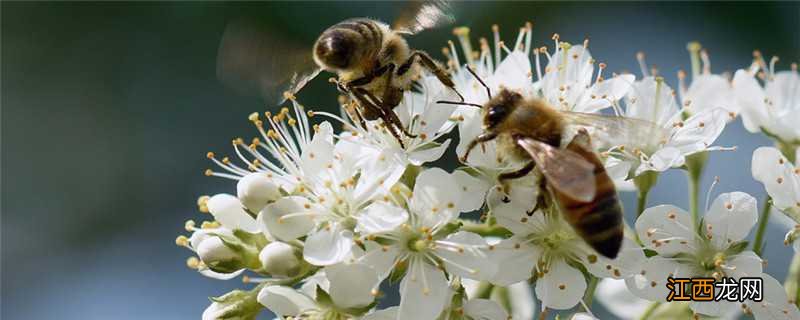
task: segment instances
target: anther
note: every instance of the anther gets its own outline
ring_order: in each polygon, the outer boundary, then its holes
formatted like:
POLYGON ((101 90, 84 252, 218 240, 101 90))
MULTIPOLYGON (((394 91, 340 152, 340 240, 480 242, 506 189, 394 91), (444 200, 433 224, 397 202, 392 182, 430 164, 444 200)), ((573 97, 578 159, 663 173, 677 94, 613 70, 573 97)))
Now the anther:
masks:
POLYGON ((185 223, 184 227, 187 231, 191 232, 195 230, 195 222, 192 220, 187 220, 185 223))

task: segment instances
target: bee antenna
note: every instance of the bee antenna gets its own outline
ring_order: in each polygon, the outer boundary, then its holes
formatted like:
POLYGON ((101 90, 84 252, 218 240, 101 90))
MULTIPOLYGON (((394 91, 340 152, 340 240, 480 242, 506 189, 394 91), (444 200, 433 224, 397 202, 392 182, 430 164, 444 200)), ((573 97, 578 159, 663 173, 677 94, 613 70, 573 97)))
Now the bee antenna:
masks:
POLYGON ((466 67, 466 68, 486 90, 487 92, 488 98, 491 99, 492 97, 490 88, 486 85, 484 81, 479 77, 471 67, 467 66, 466 67))
POLYGON ((483 108, 483 106, 478 104, 471 103, 465 102, 452 101, 448 101, 440 100, 441 101, 436 101, 436 103, 445 104, 460 105, 475 106, 473 107, 483 108))

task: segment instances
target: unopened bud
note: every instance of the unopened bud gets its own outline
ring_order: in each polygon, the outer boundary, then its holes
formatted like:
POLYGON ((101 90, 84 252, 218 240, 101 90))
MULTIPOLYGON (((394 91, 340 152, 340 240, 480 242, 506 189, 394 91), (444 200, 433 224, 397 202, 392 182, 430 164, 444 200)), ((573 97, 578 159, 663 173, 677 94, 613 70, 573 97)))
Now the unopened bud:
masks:
POLYGON ((292 277, 297 275, 301 268, 301 259, 298 257, 299 253, 292 246, 282 242, 272 242, 263 248, 259 255, 262 266, 262 270, 276 277, 292 277))
POLYGON ((240 179, 237 185, 237 195, 242 204, 251 212, 257 213, 265 206, 269 203, 275 201, 281 197, 281 194, 277 185, 264 173, 259 172, 250 174, 240 179))

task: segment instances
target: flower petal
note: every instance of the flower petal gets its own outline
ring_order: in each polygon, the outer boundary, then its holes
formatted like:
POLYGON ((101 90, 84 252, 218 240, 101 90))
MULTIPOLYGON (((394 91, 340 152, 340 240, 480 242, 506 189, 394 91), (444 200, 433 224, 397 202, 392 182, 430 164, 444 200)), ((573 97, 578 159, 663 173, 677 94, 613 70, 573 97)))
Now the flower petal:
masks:
POLYGON ((409 205, 410 210, 423 220, 421 225, 431 227, 439 224, 448 222, 457 216, 459 212, 458 205, 460 198, 460 189, 452 175, 439 168, 431 168, 422 172, 417 176, 412 196, 409 205))
POLYGON ((310 233, 305 242, 303 254, 305 260, 314 265, 325 266, 335 264, 343 261, 350 256, 353 243, 352 232, 348 230, 343 230, 339 224, 332 223, 315 232, 310 233))
POLYGON ((767 121, 768 117, 765 102, 766 97, 763 89, 758 83, 753 74, 745 70, 739 69, 734 76, 732 82, 737 105, 741 112, 743 123, 746 129, 751 132, 760 132, 762 127, 767 121))
POLYGON ((225 194, 219 194, 210 198, 207 203, 207 207, 216 220, 221 223, 223 227, 233 230, 238 229, 251 233, 255 233, 259 231, 259 227, 254 218, 245 211, 239 199, 231 195, 225 194))
POLYGON ((668 259, 660 256, 653 256, 640 265, 641 271, 637 274, 631 277, 625 279, 627 287, 635 296, 652 301, 664 301, 668 294, 668 290, 666 287, 668 277, 678 278, 691 276, 687 266, 679 263, 672 259, 668 259))
POLYGON ((473 319, 486 320, 509 320, 508 312, 496 302, 492 300, 484 299, 473 299, 468 301, 463 305, 464 313, 467 316, 473 319))
POLYGON ((714 108, 722 108, 728 112, 738 112, 738 106, 735 102, 732 84, 722 76, 713 74, 701 74, 693 77, 692 81, 686 93, 683 98, 685 109, 690 110, 691 114, 714 108))
POLYGON ((522 238, 510 238, 502 241, 494 246, 492 260, 497 261, 497 269, 490 282, 497 285, 504 286, 508 286, 512 284, 527 280, 531 278, 533 270, 541 254, 541 249, 527 242, 522 238))
POLYGON ((628 290, 625 280, 619 279, 602 279, 596 288, 596 292, 601 293, 596 295, 596 299, 617 318, 622 319, 636 319, 645 311, 650 304, 650 302, 635 296, 628 290))
POLYGON ((282 286, 266 286, 258 293, 257 300, 275 314, 281 316, 294 316, 299 314, 304 311, 308 310, 317 309, 315 302, 308 297, 290 287, 282 286))
POLYGON ((357 225, 355 231, 367 235, 392 231, 407 221, 409 216, 407 212, 401 208, 387 203, 379 202, 374 202, 366 208, 357 218, 357 225))
POLYGON ((374 269, 366 265, 357 263, 351 264, 336 264, 325 268, 325 273, 330 283, 330 288, 329 293, 335 305, 341 308, 356 308, 366 306, 373 302, 374 298, 373 291, 379 283, 378 276, 374 269))
POLYGON ((409 262, 409 272, 402 280, 400 286, 401 301, 399 306, 398 319, 403 320, 426 319, 435 319, 443 310, 447 301, 449 288, 444 273, 420 259, 409 262))
POLYGON ((398 319, 397 315, 400 307, 394 306, 384 309, 375 311, 368 314, 364 316, 361 320, 396 320, 398 319))
POLYGON ((782 154, 779 150, 773 147, 760 147, 753 152, 752 161, 752 174, 755 179, 763 183, 768 194, 772 197, 773 205, 782 210, 796 206, 800 203, 800 176, 794 171, 800 168, 794 168, 790 162, 782 154))
POLYGON ((647 248, 655 250, 661 255, 668 256, 683 252, 694 252, 695 235, 692 229, 691 219, 688 213, 679 208, 669 205, 661 205, 646 209, 638 219, 635 224, 635 228, 639 237, 647 248))
POLYGON ((774 278, 766 273, 760 276, 763 280, 763 299, 759 302, 748 300, 745 303, 752 311, 756 319, 778 320, 781 319, 800 319, 800 312, 795 304, 790 302, 785 290, 781 284, 774 278))
POLYGON ((714 201, 705 216, 703 221, 706 225, 706 231, 713 235, 712 240, 719 248, 723 248, 735 241, 739 241, 744 239, 758 220, 758 215, 756 199, 746 193, 738 192, 720 194, 714 201))
POLYGON ((262 210, 258 217, 260 223, 266 227, 270 234, 281 240, 287 241, 296 239, 307 234, 315 225, 313 211, 315 207, 311 205, 308 199, 297 196, 288 196, 268 205, 262 210))
POLYGON ((619 279, 628 277, 639 272, 638 268, 646 259, 642 248, 633 241, 624 237, 622 246, 618 256, 614 259, 610 259, 598 254, 593 250, 589 250, 586 254, 580 256, 583 265, 593 274, 598 277, 619 279))
POLYGON ((436 256, 443 260, 446 270, 450 273, 462 277, 480 280, 487 280, 495 274, 496 268, 496 264, 488 256, 488 245, 484 239, 475 233, 461 231, 450 235, 442 240, 437 240, 435 250, 436 256))
POLYGON ((414 150, 408 154, 408 159, 411 164, 418 166, 420 166, 425 163, 434 161, 438 159, 442 156, 449 146, 451 139, 448 139, 439 145, 426 148, 420 148, 414 150))
POLYGON ((463 170, 456 170, 452 174, 459 186, 460 187, 461 195, 459 203, 459 211, 464 212, 468 212, 480 209, 483 205, 487 192, 492 186, 486 180, 473 177, 463 170))
POLYGON ((561 310, 572 308, 582 299, 587 286, 586 282, 582 273, 568 264, 563 259, 558 259, 551 262, 549 268, 543 277, 539 278, 536 283, 535 291, 537 296, 542 302, 543 307, 561 310))
POLYGON ((631 74, 624 74, 596 83, 589 89, 589 93, 584 95, 575 110, 580 110, 580 112, 585 112, 589 113, 598 111, 611 106, 615 102, 621 99, 627 94, 635 80, 635 76, 631 74))

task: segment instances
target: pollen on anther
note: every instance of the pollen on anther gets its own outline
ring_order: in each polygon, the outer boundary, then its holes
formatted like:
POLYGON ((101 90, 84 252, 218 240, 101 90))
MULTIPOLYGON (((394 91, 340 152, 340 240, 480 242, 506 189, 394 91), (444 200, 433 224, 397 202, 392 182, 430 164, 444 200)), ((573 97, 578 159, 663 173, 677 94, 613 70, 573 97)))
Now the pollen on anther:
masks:
POLYGON ((776 180, 777 183, 780 184, 783 182, 783 178, 782 177, 778 177, 776 180))

